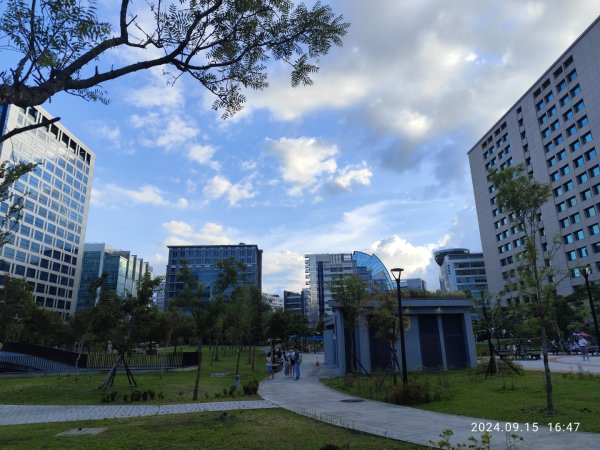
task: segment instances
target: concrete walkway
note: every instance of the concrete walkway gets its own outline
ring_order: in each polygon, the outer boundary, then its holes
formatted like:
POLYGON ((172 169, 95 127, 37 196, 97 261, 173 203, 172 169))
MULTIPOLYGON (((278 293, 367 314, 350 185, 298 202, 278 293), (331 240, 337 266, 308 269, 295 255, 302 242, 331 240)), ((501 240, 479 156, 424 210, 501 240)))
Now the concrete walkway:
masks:
MULTIPOLYGON (((551 372, 572 372, 576 375, 580 370, 584 373, 600 374, 600 356, 590 356, 590 360, 583 360, 582 356, 576 355, 563 355, 559 356, 553 355, 549 355, 549 364, 551 372)), ((530 370, 544 370, 542 359, 538 360, 517 360, 515 361, 525 369, 530 370)))
POLYGON ((276 408, 277 406, 268 401, 261 400, 253 401, 240 401, 161 405, 92 405, 88 406, 78 405, 51 406, 39 405, 0 405, 0 425, 10 425, 89 420, 110 419, 147 416, 190 413, 234 410, 276 408))
MULTIPOLYGON (((468 443, 469 437, 480 438, 481 432, 471 432, 474 424, 498 423, 501 428, 505 428, 505 422, 432 412, 357 398, 331 389, 319 382, 320 377, 335 376, 334 368, 326 365, 315 366, 316 355, 304 354, 300 380, 296 381, 279 372, 274 380, 266 379, 260 383, 259 394, 265 399, 285 409, 332 424, 394 439, 430 446, 430 440, 437 441, 441 432, 446 428, 454 431, 451 443, 468 443)), ((600 434, 579 432, 550 432, 546 423, 539 423, 537 432, 530 431, 517 433, 525 439, 517 442, 517 448, 522 449, 562 450, 577 449, 600 449, 600 434)), ((504 432, 492 432, 492 449, 506 449, 504 432)), ((525 430, 526 424, 519 424, 525 430)), ((322 363, 323 357, 318 355, 322 363)))

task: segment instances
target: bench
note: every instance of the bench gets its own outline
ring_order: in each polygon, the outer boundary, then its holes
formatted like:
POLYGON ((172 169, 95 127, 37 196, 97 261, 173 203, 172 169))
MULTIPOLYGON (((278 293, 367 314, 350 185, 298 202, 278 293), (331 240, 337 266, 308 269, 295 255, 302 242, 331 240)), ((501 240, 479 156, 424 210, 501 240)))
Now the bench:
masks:
POLYGON ((528 359, 541 359, 541 352, 539 351, 527 351, 526 354, 528 359))

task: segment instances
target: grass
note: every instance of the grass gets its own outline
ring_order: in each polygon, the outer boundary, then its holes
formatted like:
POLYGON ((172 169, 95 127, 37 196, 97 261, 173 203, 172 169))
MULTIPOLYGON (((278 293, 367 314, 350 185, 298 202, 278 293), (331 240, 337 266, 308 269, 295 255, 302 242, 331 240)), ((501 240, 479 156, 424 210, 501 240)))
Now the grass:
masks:
MULTIPOLYGON (((555 413, 550 414, 545 411, 546 399, 543 372, 522 371, 522 376, 507 372, 485 379, 485 370, 471 369, 441 373, 409 373, 409 381, 416 382, 429 388, 435 401, 415 406, 421 409, 500 421, 537 423, 541 426, 551 422, 580 422, 579 431, 600 432, 600 377, 582 371, 564 374, 552 373, 555 413)), ((330 387, 364 397, 385 401, 385 391, 391 387, 392 379, 388 374, 383 388, 378 391, 380 377, 360 377, 355 380, 342 377, 323 381, 330 387)))
MULTIPOLYGON (((42 376, 6 378, 0 378, 0 404, 78 404, 83 405, 100 404, 103 394, 97 387, 106 378, 106 373, 85 373, 77 375, 42 376)), ((134 373, 138 391, 152 390, 156 393, 155 400, 144 402, 149 404, 180 403, 192 401, 194 383, 196 372, 195 370, 158 373, 134 373)), ((207 348, 203 353, 203 361, 200 382, 200 401, 220 401, 232 398, 223 391, 228 390, 234 382, 236 352, 230 350, 220 356, 220 361, 210 363, 207 348)), ((242 386, 253 378, 259 380, 266 376, 262 352, 257 351, 255 370, 251 371, 247 353, 242 354, 240 362, 240 377, 242 386)), ((124 403, 123 396, 129 396, 132 390, 129 386, 125 372, 119 372, 115 378, 113 387, 107 390, 116 392, 115 403, 124 403)), ((243 399, 258 399, 258 395, 243 396, 243 399)))
POLYGON ((279 409, 232 411, 225 413, 218 412, 96 421, 10 426, 1 426, 2 448, 19 449, 43 448, 48 449, 184 449, 190 448, 222 450, 247 449, 322 449, 328 444, 337 446, 342 449, 396 449, 400 450, 421 449, 425 447, 367 435, 326 424, 279 409), (80 427, 103 427, 107 430, 97 435, 79 436, 58 436, 56 434, 80 427))

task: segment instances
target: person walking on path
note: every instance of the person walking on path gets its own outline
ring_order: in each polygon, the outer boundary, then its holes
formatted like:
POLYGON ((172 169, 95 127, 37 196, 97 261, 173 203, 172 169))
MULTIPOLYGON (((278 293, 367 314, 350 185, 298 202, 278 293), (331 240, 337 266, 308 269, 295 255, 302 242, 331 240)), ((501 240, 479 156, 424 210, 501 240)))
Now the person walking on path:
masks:
POLYGON ((295 374, 295 357, 296 353, 294 349, 295 348, 291 348, 289 353, 290 365, 290 377, 292 377, 293 378, 295 374))
POLYGON ((582 336, 580 336, 580 338, 577 343, 582 354, 583 360, 589 360, 588 348, 589 342, 582 336))
POLYGON ((299 380, 300 376, 300 365, 302 361, 302 356, 297 350, 294 352, 295 370, 295 380, 299 380))
POLYGON ((269 374, 270 372, 271 378, 272 379, 274 379, 274 375, 273 366, 272 356, 271 352, 268 352, 266 358, 266 369, 269 374))

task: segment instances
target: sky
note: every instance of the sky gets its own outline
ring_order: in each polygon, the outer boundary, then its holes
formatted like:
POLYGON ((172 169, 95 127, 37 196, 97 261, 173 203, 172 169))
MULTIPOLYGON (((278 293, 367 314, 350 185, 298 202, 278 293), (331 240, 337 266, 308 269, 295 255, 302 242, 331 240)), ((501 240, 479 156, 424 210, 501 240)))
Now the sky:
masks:
MULTIPOLYGON (((169 245, 255 243, 263 252, 263 291, 281 295, 283 290, 298 291, 305 287, 304 255, 311 253, 350 253, 356 250, 377 255, 388 268, 403 267, 405 278, 422 277, 431 291, 438 288, 438 268, 431 255, 438 248, 461 247, 481 251, 467 152, 594 20, 600 10, 600 0, 457 0, 449 1, 419 0, 339 0, 327 2, 352 25, 341 48, 335 48, 320 60, 320 70, 311 87, 291 89, 288 68, 278 63, 268 63, 269 88, 248 93, 244 111, 225 121, 210 106, 215 99, 195 81, 184 76, 168 86, 161 69, 138 73, 104 84, 111 104, 91 103, 64 93, 43 106, 97 154, 86 242, 105 242, 116 248, 130 251, 151 263, 155 275, 164 275, 169 245)), ((115 1, 101 0, 98 6, 104 20, 116 21, 115 1)), ((113 55, 116 63, 132 60, 133 55, 123 52, 113 55)))

